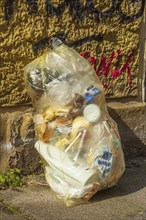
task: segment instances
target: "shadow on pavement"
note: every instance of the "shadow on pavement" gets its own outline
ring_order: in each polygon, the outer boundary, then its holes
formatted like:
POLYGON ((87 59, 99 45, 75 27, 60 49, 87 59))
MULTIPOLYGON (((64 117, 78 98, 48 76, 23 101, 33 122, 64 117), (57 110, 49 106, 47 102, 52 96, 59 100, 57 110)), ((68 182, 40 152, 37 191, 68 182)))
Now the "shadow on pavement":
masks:
POLYGON ((95 202, 105 200, 111 198, 122 196, 124 196, 138 191, 146 187, 146 159, 145 162, 143 158, 139 158, 139 163, 142 164, 138 167, 126 168, 126 171, 116 185, 111 188, 107 189, 103 191, 97 192, 90 200, 91 202, 95 202))

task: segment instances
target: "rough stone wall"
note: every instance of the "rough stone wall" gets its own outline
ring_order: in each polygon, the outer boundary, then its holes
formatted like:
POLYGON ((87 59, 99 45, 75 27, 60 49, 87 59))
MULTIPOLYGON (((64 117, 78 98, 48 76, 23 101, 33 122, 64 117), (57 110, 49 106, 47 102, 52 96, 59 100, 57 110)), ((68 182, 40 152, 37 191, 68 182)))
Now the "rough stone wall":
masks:
MULTIPOLYGON (((145 38, 144 43, 144 49, 145 47, 144 54, 144 99, 146 102, 146 30, 145 28, 145 33, 144 40, 145 38)), ((145 10, 145 13, 144 22, 146 28, 146 8, 145 10)), ((145 132, 146 130, 146 122, 145 123, 145 132)), ((146 117, 145 120, 146 121, 146 117)))
POLYGON ((0 0, 0 30, 1 34, 0 39, 0 106, 4 107, 7 106, 25 105, 31 102, 24 87, 23 76, 23 67, 45 51, 50 49, 50 37, 55 35, 60 37, 69 45, 74 47, 78 52, 83 53, 95 64, 96 71, 102 81, 105 88, 107 97, 118 97, 137 96, 138 90, 139 50, 138 52, 139 40, 139 30, 143 13, 145 0, 106 0, 102 1, 98 0, 73 0, 75 1, 61 0, 0 0))
POLYGON ((1 113, 0 126, 1 131, 0 134, 0 172, 6 170, 10 167, 12 168, 16 167, 20 169, 21 170, 23 174, 31 174, 33 171, 38 172, 40 171, 40 165, 39 163, 40 159, 39 155, 35 149, 34 148, 35 139, 34 126, 32 116, 32 109, 30 108, 23 108, 25 109, 20 108, 22 109, 16 110, 13 112, 9 111, 1 113))
MULTIPOLYGON (((23 67, 45 51, 50 51, 50 40, 51 36, 58 36, 69 45, 73 47, 90 61, 95 67, 97 75, 99 76, 104 86, 107 97, 136 97, 138 93, 139 63, 139 31, 141 23, 145 0, 73 0, 0 0, 0 99, 0 105, 1 109, 0 116, 0 171, 4 171, 11 167, 19 167, 24 174, 28 174, 40 171, 39 156, 33 146, 35 141, 34 130, 34 125, 32 119, 32 110, 27 107, 31 102, 25 89, 23 78, 23 67)), ((146 155, 145 142, 146 144, 144 123, 146 111, 144 106, 140 107, 133 105, 130 108, 131 103, 126 107, 117 107, 109 106, 109 112, 119 125, 120 132, 123 142, 125 155, 128 157, 133 156, 146 155), (137 118, 141 119, 137 122, 137 118)))

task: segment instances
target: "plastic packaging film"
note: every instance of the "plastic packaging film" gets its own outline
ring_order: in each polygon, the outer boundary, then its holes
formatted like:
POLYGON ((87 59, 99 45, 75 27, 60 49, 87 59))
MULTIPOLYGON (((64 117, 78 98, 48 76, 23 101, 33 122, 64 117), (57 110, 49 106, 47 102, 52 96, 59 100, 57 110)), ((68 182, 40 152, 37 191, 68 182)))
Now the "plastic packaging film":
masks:
POLYGON ((33 61, 25 67, 24 72, 25 80, 28 91, 32 99, 35 111, 34 115, 34 119, 36 136, 38 140, 34 146, 44 160, 44 170, 46 179, 52 190, 69 206, 76 205, 87 201, 98 191, 115 185, 124 172, 125 168, 124 158, 119 135, 116 123, 112 120, 108 113, 103 89, 102 85, 95 73, 91 65, 73 49, 66 46, 58 39, 53 39, 53 50, 45 53, 40 57, 33 61))

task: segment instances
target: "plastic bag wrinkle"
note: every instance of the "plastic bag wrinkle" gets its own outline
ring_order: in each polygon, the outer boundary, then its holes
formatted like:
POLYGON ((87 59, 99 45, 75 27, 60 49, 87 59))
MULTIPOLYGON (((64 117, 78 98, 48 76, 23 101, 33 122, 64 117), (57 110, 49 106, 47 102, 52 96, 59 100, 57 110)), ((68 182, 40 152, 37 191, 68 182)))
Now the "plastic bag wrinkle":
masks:
POLYGON ((44 171, 46 179, 51 188, 61 200, 65 202, 68 207, 86 202, 97 192, 104 189, 112 186, 116 184, 124 172, 125 168, 124 158, 120 138, 118 131, 117 125, 109 115, 107 109, 103 87, 94 70, 90 64, 73 49, 55 40, 56 44, 55 49, 44 54, 26 66, 24 70, 25 82, 34 106, 35 111, 34 118, 36 135, 38 140, 34 146, 43 159, 44 163, 44 171))

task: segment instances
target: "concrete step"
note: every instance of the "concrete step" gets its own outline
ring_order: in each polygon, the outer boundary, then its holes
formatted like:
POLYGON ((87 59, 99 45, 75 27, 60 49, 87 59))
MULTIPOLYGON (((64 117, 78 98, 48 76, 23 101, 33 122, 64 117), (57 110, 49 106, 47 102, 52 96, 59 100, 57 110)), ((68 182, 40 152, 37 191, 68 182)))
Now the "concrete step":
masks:
MULTIPOLYGON (((38 153, 34 148, 35 141, 34 126, 32 117, 32 113, 33 109, 26 107, 21 108, 9 109, 5 109, 3 108, 0 114, 0 171, 4 171, 11 167, 13 168, 16 167, 20 169, 24 175, 38 172, 40 169, 40 163, 39 165, 40 158, 38 153)), ((116 122, 118 126, 124 152, 125 158, 130 158, 140 156, 146 156, 146 103, 132 102, 123 103, 115 102, 111 102, 107 104, 109 113, 116 122)))

